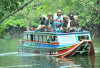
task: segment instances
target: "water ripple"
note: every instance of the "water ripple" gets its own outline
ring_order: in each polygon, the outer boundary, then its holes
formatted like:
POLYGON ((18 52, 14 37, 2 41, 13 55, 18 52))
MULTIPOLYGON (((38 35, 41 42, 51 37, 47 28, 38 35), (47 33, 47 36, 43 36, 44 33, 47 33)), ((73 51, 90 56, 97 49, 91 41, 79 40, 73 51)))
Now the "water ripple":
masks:
POLYGON ((0 56, 4 56, 16 54, 19 52, 10 52, 8 53, 1 53, 0 56))

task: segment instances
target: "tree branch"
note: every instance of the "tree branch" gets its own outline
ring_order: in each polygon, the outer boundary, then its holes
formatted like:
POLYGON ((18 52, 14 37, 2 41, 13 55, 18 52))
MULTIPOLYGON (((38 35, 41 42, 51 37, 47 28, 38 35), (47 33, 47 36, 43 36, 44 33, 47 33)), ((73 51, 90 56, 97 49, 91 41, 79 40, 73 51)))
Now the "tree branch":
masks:
POLYGON ((34 0, 30 0, 30 1, 26 3, 21 7, 16 10, 5 17, 1 20, 0 19, 0 24, 5 20, 11 16, 19 11, 32 2, 34 0))

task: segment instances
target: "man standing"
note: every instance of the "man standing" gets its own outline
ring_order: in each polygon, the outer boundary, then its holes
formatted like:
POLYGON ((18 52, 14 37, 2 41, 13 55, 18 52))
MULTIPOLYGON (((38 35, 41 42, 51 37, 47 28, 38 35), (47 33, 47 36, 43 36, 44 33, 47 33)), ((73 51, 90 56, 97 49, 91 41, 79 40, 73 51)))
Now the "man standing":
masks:
POLYGON ((54 31, 57 31, 57 27, 59 27, 59 29, 62 27, 63 21, 62 11, 61 10, 57 10, 59 11, 55 14, 54 15, 54 21, 53 25, 54 31))

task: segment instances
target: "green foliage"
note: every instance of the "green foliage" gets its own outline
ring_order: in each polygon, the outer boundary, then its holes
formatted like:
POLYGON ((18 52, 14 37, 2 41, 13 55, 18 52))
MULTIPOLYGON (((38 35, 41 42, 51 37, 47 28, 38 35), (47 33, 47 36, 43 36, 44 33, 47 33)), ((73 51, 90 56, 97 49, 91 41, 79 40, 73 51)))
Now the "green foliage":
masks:
POLYGON ((0 18, 1 20, 3 16, 7 13, 9 13, 15 10, 20 6, 18 5, 24 1, 25 0, 0 0, 0 18))
MULTIPOLYGON (((40 20, 41 15, 45 14, 46 16, 49 13, 53 14, 52 15, 57 12, 57 10, 61 9, 62 10, 64 14, 68 15, 71 12, 75 13, 74 14, 79 16, 79 22, 80 26, 86 26, 86 24, 90 25, 91 24, 96 24, 100 23, 99 20, 99 16, 100 16, 99 12, 100 10, 98 0, 34 0, 34 1, 22 10, 17 13, 9 18, 10 19, 6 19, 0 26, 0 31, 4 31, 3 30, 8 28, 8 24, 9 25, 16 27, 17 27, 18 23, 20 26, 21 27, 26 27, 26 25, 25 20, 30 23, 30 27, 31 25, 38 26, 40 23, 39 18, 40 20)), ((30 0, 0 0, 0 15, 1 17, 10 12, 13 11, 19 7, 17 6, 20 6, 22 2, 24 3, 30 0)))

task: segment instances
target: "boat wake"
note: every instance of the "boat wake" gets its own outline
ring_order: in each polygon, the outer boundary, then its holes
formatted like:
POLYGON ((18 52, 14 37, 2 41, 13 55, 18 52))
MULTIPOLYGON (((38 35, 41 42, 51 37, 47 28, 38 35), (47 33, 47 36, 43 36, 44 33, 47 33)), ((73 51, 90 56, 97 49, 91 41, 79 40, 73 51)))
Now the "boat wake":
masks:
POLYGON ((17 57, 18 56, 43 56, 43 54, 39 54, 31 53, 18 53, 17 57))
POLYGON ((10 52, 8 53, 1 53, 0 56, 4 56, 11 55, 18 54, 18 52, 10 52))
POLYGON ((95 48, 95 53, 100 53, 100 48, 95 48))
POLYGON ((1 53, 0 56, 6 56, 10 55, 23 56, 43 56, 43 54, 39 54, 31 53, 24 53, 14 52, 11 52, 7 53, 1 53))
POLYGON ((34 64, 32 65, 18 65, 8 66, 0 67, 1 68, 10 68, 21 67, 29 67, 34 65, 38 65, 39 64, 34 64))

